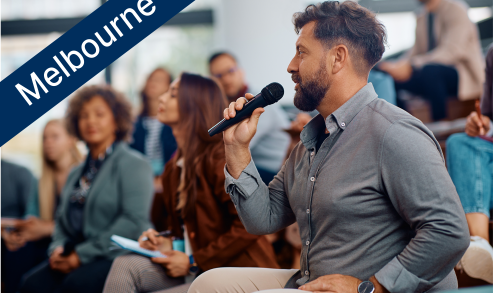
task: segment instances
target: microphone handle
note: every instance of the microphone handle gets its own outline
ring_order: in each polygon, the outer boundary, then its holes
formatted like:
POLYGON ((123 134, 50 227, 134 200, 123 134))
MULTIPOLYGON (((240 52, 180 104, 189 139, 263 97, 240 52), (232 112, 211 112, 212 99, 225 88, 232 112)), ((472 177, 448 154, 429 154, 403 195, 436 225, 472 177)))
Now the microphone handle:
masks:
POLYGON ((223 119, 208 131, 211 137, 214 135, 224 131, 234 125, 250 117, 255 109, 260 107, 264 107, 268 105, 261 93, 256 96, 250 100, 244 105, 242 110, 236 112, 236 116, 233 118, 228 119, 230 120, 223 119))

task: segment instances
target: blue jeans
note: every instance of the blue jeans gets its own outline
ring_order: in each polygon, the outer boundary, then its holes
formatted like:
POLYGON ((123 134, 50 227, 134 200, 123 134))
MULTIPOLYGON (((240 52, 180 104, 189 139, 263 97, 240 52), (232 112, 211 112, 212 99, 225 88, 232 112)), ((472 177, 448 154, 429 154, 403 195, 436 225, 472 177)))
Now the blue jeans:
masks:
POLYGON ((378 95, 379 98, 381 98, 394 105, 396 105, 396 90, 394 84, 393 78, 386 73, 374 70, 371 70, 369 75, 368 82, 371 82, 373 84, 375 91, 378 95))
POLYGON ((449 137, 446 143, 446 154, 449 173, 456 188, 466 214, 476 212, 482 213, 490 217, 490 211, 493 207, 493 144, 482 139, 468 136, 464 133, 456 134, 449 137))

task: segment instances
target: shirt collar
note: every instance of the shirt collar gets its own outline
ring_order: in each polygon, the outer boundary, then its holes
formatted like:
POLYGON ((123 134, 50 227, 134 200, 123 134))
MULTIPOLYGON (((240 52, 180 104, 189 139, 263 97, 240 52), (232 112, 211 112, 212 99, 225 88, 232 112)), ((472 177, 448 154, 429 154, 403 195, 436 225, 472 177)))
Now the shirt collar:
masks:
POLYGON ((368 83, 346 102, 324 120, 321 114, 319 114, 312 119, 304 128, 300 136, 301 141, 308 150, 314 148, 321 128, 325 126, 330 133, 334 133, 338 128, 342 130, 346 129, 355 116, 368 104, 376 98, 378 97, 373 87, 372 83, 368 83))

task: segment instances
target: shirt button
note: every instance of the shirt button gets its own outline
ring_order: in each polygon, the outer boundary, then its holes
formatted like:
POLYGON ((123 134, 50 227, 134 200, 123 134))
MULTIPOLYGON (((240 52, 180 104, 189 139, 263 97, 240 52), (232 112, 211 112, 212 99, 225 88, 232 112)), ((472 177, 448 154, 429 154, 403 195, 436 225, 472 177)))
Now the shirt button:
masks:
POLYGON ((311 156, 314 156, 315 154, 315 152, 311 152, 311 156))
POLYGON ((312 177, 311 176, 310 181, 314 182, 312 181, 315 181, 315 177, 312 177))
POLYGON ((304 275, 309 275, 309 271, 307 270, 306 269, 304 273, 306 274, 304 275))
POLYGON ((343 121, 341 124, 341 127, 345 127, 346 125, 343 121))
POLYGON ((306 241, 306 245, 309 245, 310 243, 310 241, 306 241))
POLYGON ((308 209, 306 211, 308 215, 310 213, 310 209, 308 209))

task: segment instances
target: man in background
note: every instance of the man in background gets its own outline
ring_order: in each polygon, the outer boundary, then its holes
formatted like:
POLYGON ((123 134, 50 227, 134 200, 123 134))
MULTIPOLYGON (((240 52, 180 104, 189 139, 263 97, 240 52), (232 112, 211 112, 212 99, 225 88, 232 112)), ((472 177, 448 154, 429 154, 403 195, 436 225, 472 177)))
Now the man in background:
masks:
MULTIPOLYGON (((416 33, 416 40, 413 47, 404 58, 396 62, 383 62, 379 65, 380 69, 388 73, 394 78, 397 91, 404 90, 423 97, 431 102, 433 120, 438 121, 447 117, 447 111, 446 102, 448 97, 457 97, 461 100, 468 100, 480 97, 481 87, 484 80, 483 61, 478 32, 476 25, 469 20, 467 12, 468 6, 461 0, 418 0, 425 5, 423 11, 417 16, 416 33)), ((403 106, 402 102, 398 100, 398 105, 403 106)))
MULTIPOLYGON (((279 104, 273 104, 266 108, 266 113, 260 118, 258 126, 257 133, 250 143, 251 154, 260 174, 262 181, 267 184, 270 182, 280 169, 283 162, 290 143, 290 137, 284 130, 290 127, 288 117, 279 104)), ((239 67, 235 57, 231 54, 226 52, 219 52, 210 56, 209 63, 210 74, 218 79, 222 86, 230 102, 234 102, 240 97, 244 97, 246 93, 256 94, 260 91, 249 89, 245 81, 243 70, 239 67)))

